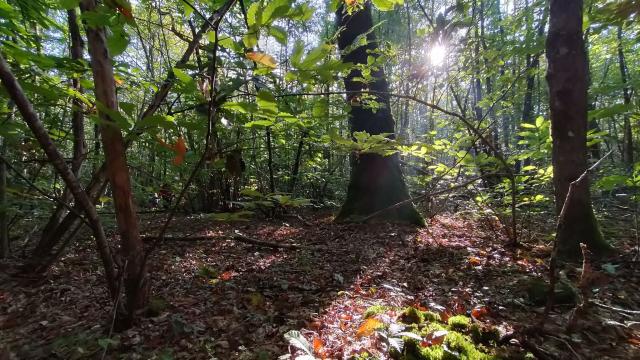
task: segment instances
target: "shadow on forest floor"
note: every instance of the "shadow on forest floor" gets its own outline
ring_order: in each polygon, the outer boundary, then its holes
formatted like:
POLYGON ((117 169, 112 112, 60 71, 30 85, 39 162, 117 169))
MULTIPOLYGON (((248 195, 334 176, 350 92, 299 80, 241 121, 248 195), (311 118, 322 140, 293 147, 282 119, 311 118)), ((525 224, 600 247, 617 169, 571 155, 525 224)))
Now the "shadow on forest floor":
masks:
MULTIPOLYGON (((376 342, 369 337, 355 337, 365 310, 372 305, 419 305, 430 308, 445 307, 451 311, 465 313, 478 306, 490 309, 486 321, 507 333, 518 325, 527 325, 540 309, 528 305, 524 285, 531 276, 544 276, 549 249, 546 245, 529 244, 516 251, 505 249, 498 223, 491 218, 471 220, 460 215, 438 215, 424 229, 395 225, 332 224, 330 215, 310 218, 311 226, 302 225, 298 220, 219 223, 200 216, 178 218, 172 227, 172 235, 213 235, 213 240, 188 242, 170 241, 160 246, 151 263, 153 313, 143 319, 138 327, 107 339, 110 307, 102 281, 99 264, 89 243, 80 246, 55 267, 48 278, 36 285, 24 286, 3 277, 0 287, 0 353, 21 358, 100 358, 104 347, 108 345, 107 358, 272 359, 290 351, 283 335, 291 329, 301 330, 306 337, 319 339, 328 358, 343 358, 366 350, 375 354, 376 342), (260 240, 317 246, 318 250, 277 250, 256 247, 230 240, 228 235, 235 229, 260 240)), ((566 341, 545 341, 541 346, 565 359, 572 350, 591 356, 598 353, 615 358, 640 357, 636 332, 608 329, 599 319, 566 341)), ((634 268, 621 259, 616 275, 595 295, 630 309, 639 304, 638 279, 634 268)), ((567 307, 550 319, 551 331, 566 322, 567 307)), ((157 229, 163 217, 147 218, 146 229, 157 229)))

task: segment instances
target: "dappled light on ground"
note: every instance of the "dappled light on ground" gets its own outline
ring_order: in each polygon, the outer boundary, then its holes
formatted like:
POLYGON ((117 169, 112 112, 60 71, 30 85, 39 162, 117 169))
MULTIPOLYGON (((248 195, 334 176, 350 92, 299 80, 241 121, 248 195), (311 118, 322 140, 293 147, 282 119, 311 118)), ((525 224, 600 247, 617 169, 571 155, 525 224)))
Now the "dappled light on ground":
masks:
MULTIPOLYGON (((475 314, 480 323, 505 335, 532 320, 541 308, 530 306, 525 287, 526 280, 544 274, 549 248, 543 244, 529 244, 516 250, 504 249, 506 240, 492 218, 472 219, 468 216, 442 215, 432 219, 426 228, 394 225, 333 224, 331 216, 319 216, 308 227, 296 220, 216 223, 204 218, 180 218, 169 233, 189 235, 212 235, 211 239, 199 241, 168 241, 159 248, 151 267, 153 294, 150 307, 138 326, 108 339, 106 335, 111 313, 96 261, 91 254, 91 244, 83 245, 64 259, 44 282, 4 282, 1 293, 5 314, 1 321, 6 344, 22 358, 47 358, 96 357, 107 346, 107 355, 114 357, 126 353, 129 358, 152 358, 170 354, 173 358, 268 359, 296 351, 283 337, 289 330, 298 330, 317 346, 318 357, 343 358, 366 353, 385 357, 378 335, 364 331, 365 312, 373 306, 383 306, 394 309, 410 306, 450 316, 475 314), (237 229, 248 235, 265 241, 306 245, 309 249, 287 250, 258 247, 234 241, 227 235, 237 229)), ((603 338, 602 347, 617 338, 586 330, 576 335, 581 339, 572 346, 605 351, 595 343, 603 338)), ((376 321, 395 323, 399 309, 377 315, 376 321)), ((621 291, 614 277, 609 287, 600 289, 599 296, 621 291)), ((639 354, 631 343, 615 348, 619 354, 639 354)), ((564 315, 553 315, 550 325, 559 327, 564 315)), ((564 351, 562 342, 544 345, 564 351)), ((150 229, 159 219, 149 218, 150 229)), ((637 294, 625 293, 634 299, 637 294)))

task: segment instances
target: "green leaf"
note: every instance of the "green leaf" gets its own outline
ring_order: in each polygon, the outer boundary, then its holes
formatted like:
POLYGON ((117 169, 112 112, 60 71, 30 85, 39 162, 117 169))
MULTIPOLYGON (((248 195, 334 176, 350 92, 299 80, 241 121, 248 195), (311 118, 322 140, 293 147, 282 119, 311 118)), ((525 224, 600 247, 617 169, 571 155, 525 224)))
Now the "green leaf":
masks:
POLYGON ((276 39, 280 44, 285 45, 287 42, 287 33, 282 27, 276 26, 271 26, 268 31, 270 35, 276 39))
POLYGON ((372 0, 373 5, 379 10, 382 11, 388 11, 393 10, 394 7, 397 3, 397 5, 401 5, 403 4, 403 0, 372 0))
POLYGON ((137 123, 138 128, 151 128, 160 127, 166 129, 170 129, 175 127, 175 120, 173 116, 167 115, 161 115, 157 114, 150 116, 146 117, 137 123))
POLYGON ((283 17, 289 12, 290 8, 292 2, 288 0, 273 0, 269 1, 262 14, 263 23, 268 24, 272 23, 276 19, 283 17))
POLYGON ((123 26, 116 27, 111 27, 112 32, 107 38, 107 46, 109 50, 110 55, 113 57, 117 56, 123 53, 126 49, 130 41, 129 35, 124 30, 123 26))
POLYGON ((267 127, 275 125, 273 120, 254 120, 256 121, 247 122, 249 123, 245 124, 245 127, 250 128, 257 126, 262 127, 267 127))
POLYGON ((133 117, 137 107, 136 104, 127 102, 119 102, 119 106, 122 111, 126 114, 131 117, 133 117))
POLYGON ((276 114, 278 113, 278 108, 275 97, 269 92, 264 90, 260 90, 257 95, 257 99, 258 107, 263 111, 267 113, 276 114))
POLYGON ((179 1, 182 3, 184 12, 183 13, 186 18, 189 18, 193 12, 193 8, 190 5, 183 1, 179 1))
POLYGON ((58 3, 61 8, 67 10, 73 9, 79 6, 80 0, 58 0, 58 3))
POLYGON ((298 68, 300 67, 302 58, 304 51, 304 42, 301 40, 296 40, 291 57, 291 63, 293 67, 298 68))

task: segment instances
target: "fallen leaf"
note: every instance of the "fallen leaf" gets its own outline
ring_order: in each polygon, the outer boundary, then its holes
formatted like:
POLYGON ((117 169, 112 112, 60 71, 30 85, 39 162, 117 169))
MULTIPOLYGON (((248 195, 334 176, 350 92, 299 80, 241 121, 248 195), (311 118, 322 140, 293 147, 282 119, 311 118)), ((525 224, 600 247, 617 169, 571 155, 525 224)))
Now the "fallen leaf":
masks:
POLYGON ((318 337, 317 336, 313 338, 313 349, 316 354, 322 354, 324 349, 324 346, 322 340, 318 337))
POLYGON ((369 318, 364 321, 364 322, 358 329, 356 335, 358 337, 363 337, 371 335, 375 330, 383 326, 383 324, 380 320, 373 318, 369 318))
POLYGON ((227 281, 231 279, 233 276, 233 272, 231 271, 224 271, 219 277, 219 279, 223 281, 227 281))
POLYGON ((487 306, 481 306, 474 308, 471 312, 472 317, 478 319, 480 319, 488 314, 488 309, 485 307, 487 306))
POLYGON ((482 262, 480 258, 473 256, 469 256, 468 259, 468 263, 472 266, 478 266, 482 264, 482 262))

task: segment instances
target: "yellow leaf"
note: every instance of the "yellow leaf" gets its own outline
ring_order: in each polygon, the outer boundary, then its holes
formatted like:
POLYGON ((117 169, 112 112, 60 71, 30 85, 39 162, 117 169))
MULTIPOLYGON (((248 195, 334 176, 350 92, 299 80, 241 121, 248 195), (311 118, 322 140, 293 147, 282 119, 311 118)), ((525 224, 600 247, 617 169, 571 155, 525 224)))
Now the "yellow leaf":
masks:
POLYGON ((365 320, 365 321, 358 329, 356 335, 358 337, 362 337, 371 335, 375 330, 383 326, 383 324, 380 320, 373 318, 369 318, 365 320))
POLYGON ((245 55, 247 59, 266 66, 271 68, 275 68, 277 67, 277 63, 275 59, 271 56, 265 53, 259 52, 247 52, 245 55))

